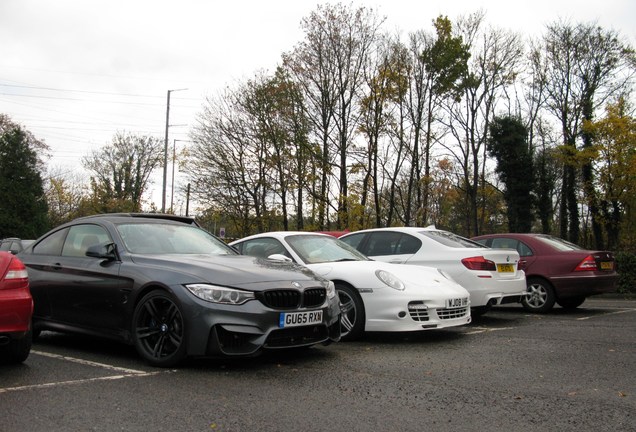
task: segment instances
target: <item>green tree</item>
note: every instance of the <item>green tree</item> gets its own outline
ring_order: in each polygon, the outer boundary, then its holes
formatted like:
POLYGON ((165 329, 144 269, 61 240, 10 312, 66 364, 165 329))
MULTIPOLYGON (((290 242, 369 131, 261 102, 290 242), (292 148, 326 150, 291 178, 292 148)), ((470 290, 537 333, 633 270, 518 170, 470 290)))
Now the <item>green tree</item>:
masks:
MULTIPOLYGON (((426 71, 424 89, 427 106, 426 111, 426 120, 424 146, 424 184, 421 202, 422 211, 416 220, 417 225, 428 223, 431 176, 431 152, 434 138, 433 131, 433 124, 436 108, 445 96, 457 101, 460 97, 468 74, 468 62, 470 55, 468 47, 461 36, 453 35, 451 21, 446 17, 440 16, 433 22, 436 33, 436 39, 425 47, 421 57, 422 62, 426 71)), ((420 161, 414 161, 418 166, 420 161)))
POLYGON ((75 218, 89 215, 95 213, 86 206, 88 199, 88 192, 85 180, 76 175, 67 173, 53 173, 49 172, 48 184, 45 191, 47 199, 49 219, 51 226, 57 226, 67 222, 75 218))
POLYGON ((32 134, 11 121, 7 116, 0 115, 0 238, 9 237, 36 238, 43 234, 49 227, 47 212, 47 203, 44 192, 41 171, 44 163, 38 158, 38 152, 42 153, 47 150, 47 146, 42 142, 34 138, 32 134))
POLYGON ((607 105, 605 117, 595 122, 585 122, 583 128, 584 132, 589 135, 594 145, 581 155, 587 159, 585 162, 594 167, 597 180, 597 187, 600 196, 598 204, 601 211, 597 216, 597 224, 604 226, 608 242, 608 248, 614 249, 620 245, 632 247, 636 244, 636 221, 636 119, 628 114, 627 102, 621 97, 616 103, 607 105))
POLYGON ((586 204, 590 210, 596 247, 602 249, 602 235, 598 224, 599 198, 594 187, 595 182, 593 168, 589 163, 580 164, 579 151, 591 147, 590 137, 582 131, 583 121, 593 121, 594 113, 611 98, 622 92, 632 84, 635 51, 621 41, 618 34, 592 24, 575 24, 558 22, 548 26, 542 42, 532 55, 541 85, 545 92, 545 108, 559 121, 562 137, 563 174, 561 186, 560 219, 560 235, 574 242, 580 242, 580 222, 578 189, 581 185, 585 193, 586 204))
POLYGON ((506 117, 495 117, 489 126, 489 138, 487 142, 488 153, 496 159, 497 163, 496 171, 505 186, 503 193, 507 206, 508 227, 511 232, 530 232, 533 220, 532 207, 533 171, 533 156, 527 145, 528 131, 520 119, 508 116, 506 117))
POLYGON ((93 173, 90 179, 92 194, 89 200, 93 211, 97 213, 120 211, 129 211, 136 212, 141 211, 143 202, 142 198, 147 188, 150 176, 155 168, 161 166, 163 159, 163 145, 161 140, 153 137, 128 134, 119 131, 114 137, 111 145, 91 153, 82 160, 84 167, 93 173))

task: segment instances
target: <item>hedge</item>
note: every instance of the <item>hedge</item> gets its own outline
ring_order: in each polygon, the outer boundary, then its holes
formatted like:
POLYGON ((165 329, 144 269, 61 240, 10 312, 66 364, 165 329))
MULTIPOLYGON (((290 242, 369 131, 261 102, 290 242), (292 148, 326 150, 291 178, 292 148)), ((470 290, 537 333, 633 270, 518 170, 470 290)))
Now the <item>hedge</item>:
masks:
POLYGON ((615 254, 617 267, 619 274, 618 288, 616 292, 624 294, 636 294, 636 254, 627 252, 619 252, 615 254))

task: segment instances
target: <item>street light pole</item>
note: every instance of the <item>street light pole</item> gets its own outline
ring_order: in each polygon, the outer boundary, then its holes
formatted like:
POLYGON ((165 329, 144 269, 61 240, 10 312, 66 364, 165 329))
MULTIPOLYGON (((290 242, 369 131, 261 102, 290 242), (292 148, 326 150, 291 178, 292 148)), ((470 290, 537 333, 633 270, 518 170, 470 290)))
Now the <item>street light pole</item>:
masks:
POLYGON ((168 139, 169 123, 170 101, 170 96, 171 92, 177 91, 188 90, 184 88, 185 89, 173 89, 167 91, 167 103, 166 116, 165 131, 164 154, 164 162, 163 177, 162 200, 162 205, 161 210, 164 214, 166 210, 166 198, 167 176, 168 152, 168 139))

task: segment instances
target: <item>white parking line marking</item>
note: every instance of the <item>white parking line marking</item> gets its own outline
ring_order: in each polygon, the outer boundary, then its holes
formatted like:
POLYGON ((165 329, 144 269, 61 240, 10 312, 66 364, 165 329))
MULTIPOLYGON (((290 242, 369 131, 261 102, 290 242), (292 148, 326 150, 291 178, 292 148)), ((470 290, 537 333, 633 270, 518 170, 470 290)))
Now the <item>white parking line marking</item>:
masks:
POLYGON ((625 310, 621 310, 612 312, 604 313, 600 315, 577 318, 577 320, 586 320, 603 316, 626 313, 631 312, 635 312, 636 310, 636 309, 623 309, 625 310))
POLYGON ((4 388, 0 388, 0 393, 33 389, 55 387, 59 386, 68 385, 81 384, 89 382, 111 380, 121 379, 129 377, 135 377, 150 376, 155 375, 167 372, 158 371, 156 372, 149 372, 141 374, 128 374, 112 376, 93 378, 84 379, 78 380, 54 382, 50 383, 38 384, 24 386, 4 388))
POLYGON ((121 374, 109 376, 83 379, 67 381, 63 381, 14 387, 0 388, 0 393, 42 388, 47 388, 66 385, 73 385, 99 381, 114 380, 132 377, 143 377, 156 375, 164 373, 169 373, 176 372, 176 370, 144 371, 119 367, 112 365, 71 357, 40 351, 31 350, 31 354, 34 354, 43 356, 72 362, 88 366, 97 367, 112 371, 121 372, 121 374))
POLYGON ((476 330, 464 333, 470 335, 474 334, 478 334, 488 332, 504 330, 510 330, 515 328, 513 327, 506 327, 496 328, 478 327, 474 327, 476 330))
POLYGON ((95 362, 87 360, 50 353, 46 352, 36 351, 32 350, 31 353, 33 353, 44 356, 57 359, 64 360, 85 365, 99 367, 115 371, 125 372, 123 373, 127 374, 145 374, 148 372, 118 367, 111 365, 100 363, 95 362))

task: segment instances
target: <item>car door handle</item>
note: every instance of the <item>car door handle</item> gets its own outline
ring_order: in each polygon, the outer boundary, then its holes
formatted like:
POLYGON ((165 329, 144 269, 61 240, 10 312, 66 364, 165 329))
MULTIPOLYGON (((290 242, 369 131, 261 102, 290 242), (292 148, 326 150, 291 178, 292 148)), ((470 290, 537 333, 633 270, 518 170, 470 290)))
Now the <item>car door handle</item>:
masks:
POLYGON ((51 265, 51 268, 54 270, 61 270, 63 268, 61 264, 62 263, 55 263, 51 265))

